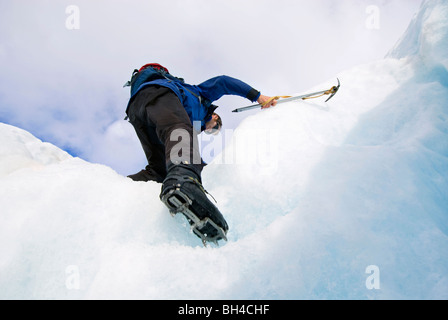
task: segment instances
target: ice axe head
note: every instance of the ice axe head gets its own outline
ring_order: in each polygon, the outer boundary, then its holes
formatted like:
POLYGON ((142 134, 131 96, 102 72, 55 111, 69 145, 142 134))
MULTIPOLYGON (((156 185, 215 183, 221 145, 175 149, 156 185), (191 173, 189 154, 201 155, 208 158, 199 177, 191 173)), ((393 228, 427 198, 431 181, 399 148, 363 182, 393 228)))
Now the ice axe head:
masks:
POLYGON ((331 90, 330 88, 330 91, 331 95, 330 96, 325 102, 329 101, 338 91, 340 87, 340 82, 338 78, 337 77, 338 83, 338 85, 337 86, 333 86, 331 90))

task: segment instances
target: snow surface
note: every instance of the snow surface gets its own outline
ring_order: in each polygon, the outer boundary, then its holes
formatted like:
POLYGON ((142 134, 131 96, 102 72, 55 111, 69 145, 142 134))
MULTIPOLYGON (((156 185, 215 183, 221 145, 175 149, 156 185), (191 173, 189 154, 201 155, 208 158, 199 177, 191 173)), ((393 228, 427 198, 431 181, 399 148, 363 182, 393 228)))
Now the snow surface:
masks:
MULTIPOLYGON (((351 69, 337 75, 343 83, 340 92, 327 104, 320 100, 287 103, 267 110, 252 112, 237 129, 230 144, 203 172, 204 185, 216 199, 230 226, 229 242, 217 247, 203 248, 199 240, 191 234, 181 216, 172 218, 158 198, 160 185, 152 182, 136 183, 103 165, 88 163, 34 137, 29 133, 6 124, 0 124, 0 299, 358 299, 448 299, 448 72, 448 2, 425 1, 403 37, 385 59, 351 69), (369 266, 375 266, 379 272, 378 288, 372 289, 365 285, 371 275, 369 266)), ((333 79, 309 90, 321 90, 334 84, 333 79)))

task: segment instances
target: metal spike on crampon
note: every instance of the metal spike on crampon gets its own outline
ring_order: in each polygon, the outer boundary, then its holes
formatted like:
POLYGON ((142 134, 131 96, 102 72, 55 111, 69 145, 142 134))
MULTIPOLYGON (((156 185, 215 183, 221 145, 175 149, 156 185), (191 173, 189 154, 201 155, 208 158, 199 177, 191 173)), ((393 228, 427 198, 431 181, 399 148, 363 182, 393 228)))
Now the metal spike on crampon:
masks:
MULTIPOLYGON (((193 233, 195 234, 202 239, 203 245, 206 246, 207 242, 211 242, 218 246, 219 246, 218 240, 223 240, 227 241, 226 232, 209 218, 206 218, 202 220, 201 219, 198 225, 193 225, 192 228, 193 233), (208 235, 208 234, 201 231, 203 229, 207 228, 207 224, 208 225, 214 228, 216 232, 216 235, 212 236, 208 235)), ((193 214, 187 209, 188 214, 184 213, 186 215, 193 214)))
POLYGON ((178 213, 182 213, 187 219, 191 225, 192 232, 201 239, 204 246, 209 242, 213 243, 219 246, 218 241, 223 240, 227 241, 226 232, 212 220, 208 217, 201 219, 190 209, 192 202, 188 197, 177 189, 173 189, 161 199, 169 209, 172 216, 178 213))

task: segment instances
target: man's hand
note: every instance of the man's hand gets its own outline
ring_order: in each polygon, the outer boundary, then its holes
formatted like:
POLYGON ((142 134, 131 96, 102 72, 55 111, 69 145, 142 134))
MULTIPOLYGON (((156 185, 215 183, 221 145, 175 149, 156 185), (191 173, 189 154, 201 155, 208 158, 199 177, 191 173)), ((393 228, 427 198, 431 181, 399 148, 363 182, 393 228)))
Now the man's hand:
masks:
POLYGON ((266 96, 262 95, 261 94, 257 101, 259 104, 263 105, 262 108, 263 109, 268 108, 277 104, 277 100, 276 100, 271 97, 266 96))

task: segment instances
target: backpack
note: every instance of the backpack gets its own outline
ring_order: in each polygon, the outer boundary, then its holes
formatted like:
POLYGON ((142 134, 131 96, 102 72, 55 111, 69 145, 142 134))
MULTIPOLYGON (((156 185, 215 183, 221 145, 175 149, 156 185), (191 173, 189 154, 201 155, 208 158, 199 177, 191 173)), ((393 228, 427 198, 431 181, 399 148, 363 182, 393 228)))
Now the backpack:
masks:
POLYGON ((167 68, 157 63, 151 63, 143 66, 139 69, 135 69, 132 74, 131 80, 126 82, 123 87, 131 86, 131 98, 135 94, 138 89, 143 83, 152 81, 158 79, 167 79, 167 80, 184 82, 184 79, 172 76, 169 72, 167 68))
MULTIPOLYGON (((139 69, 135 69, 132 74, 131 80, 127 81, 122 88, 130 86, 131 88, 131 100, 136 93, 142 84, 158 79, 165 79, 171 81, 176 81, 181 83, 185 83, 184 79, 177 77, 173 76, 169 73, 168 69, 161 65, 157 63, 149 63, 151 64, 146 64, 139 69)), ((200 96, 185 87, 184 89, 190 93, 198 99, 199 99, 200 104, 204 104, 208 108, 212 107, 212 112, 218 107, 212 105, 208 100, 204 99, 200 96)), ((130 102, 130 100, 126 110, 126 114, 127 114, 130 102)), ((129 119, 126 115, 125 120, 129 119)))

